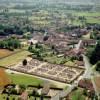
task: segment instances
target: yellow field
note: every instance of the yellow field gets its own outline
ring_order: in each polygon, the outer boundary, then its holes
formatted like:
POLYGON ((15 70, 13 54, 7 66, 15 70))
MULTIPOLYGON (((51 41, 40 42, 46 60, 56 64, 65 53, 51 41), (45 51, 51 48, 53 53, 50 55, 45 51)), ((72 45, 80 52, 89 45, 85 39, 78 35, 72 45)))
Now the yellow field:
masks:
POLYGON ((2 87, 10 83, 11 82, 9 78, 8 79, 8 75, 5 73, 4 69, 1 68, 0 71, 0 87, 2 87))
POLYGON ((6 49, 0 49, 0 58, 7 56, 13 53, 13 52, 6 49))
POLYGON ((0 59, 0 66, 7 66, 5 67, 16 64, 26 58, 28 54, 29 55, 31 53, 25 50, 22 51, 18 52, 14 54, 12 54, 12 55, 2 59, 0 59))

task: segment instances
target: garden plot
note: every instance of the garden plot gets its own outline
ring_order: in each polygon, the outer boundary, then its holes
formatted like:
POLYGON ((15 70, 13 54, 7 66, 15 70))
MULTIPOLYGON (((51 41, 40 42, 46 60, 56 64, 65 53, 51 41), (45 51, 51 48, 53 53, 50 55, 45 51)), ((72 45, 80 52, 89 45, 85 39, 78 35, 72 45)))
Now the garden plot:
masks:
POLYGON ((52 64, 45 62, 34 59, 30 60, 26 66, 24 66, 21 64, 16 67, 13 67, 11 68, 17 71, 27 73, 33 75, 34 75, 45 78, 57 81, 66 83, 70 83, 76 79, 82 74, 84 70, 80 68, 77 68, 68 66, 60 65, 52 64))

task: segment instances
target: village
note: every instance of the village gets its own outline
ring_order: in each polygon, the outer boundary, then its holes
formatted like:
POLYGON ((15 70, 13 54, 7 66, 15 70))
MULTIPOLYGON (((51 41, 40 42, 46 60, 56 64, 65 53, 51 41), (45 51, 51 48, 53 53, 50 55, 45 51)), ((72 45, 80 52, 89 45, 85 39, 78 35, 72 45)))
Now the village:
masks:
MULTIPOLYGON (((95 91, 91 82, 88 78, 90 78, 91 72, 89 76, 86 71, 84 57, 87 51, 87 47, 90 46, 94 46, 98 43, 95 40, 91 39, 83 39, 83 40, 79 38, 76 35, 72 36, 74 35, 67 36, 62 33, 63 34, 56 34, 56 33, 49 35, 47 33, 44 35, 43 35, 39 33, 35 33, 37 34, 33 34, 33 38, 32 38, 26 42, 22 42, 22 45, 27 46, 25 45, 29 45, 29 48, 32 47, 29 51, 32 51, 33 55, 30 55, 21 62, 20 62, 15 65, 8 66, 8 72, 14 73, 17 72, 25 74, 30 75, 36 76, 41 78, 46 79, 52 80, 68 84, 72 84, 73 88, 71 86, 72 92, 77 86, 88 89, 89 90, 88 95, 90 97, 95 94, 94 90, 95 91), (53 55, 57 55, 56 56, 57 61, 53 62, 49 59, 42 59, 40 58, 45 58, 45 55, 52 58, 53 55), (42 53, 44 52, 41 52, 37 53, 33 51, 40 50, 41 50, 41 47, 43 51, 44 49, 45 54, 42 53), (59 59, 61 60, 60 63, 56 63, 59 62, 59 59), (73 63, 66 63, 70 61, 73 63), (83 83, 86 82, 87 84, 83 83), (51 51, 53 52, 50 52, 51 51), (37 55, 38 54, 40 55, 37 55), (69 58, 71 59, 68 59, 69 58)), ((47 100, 51 99, 52 100, 56 100, 54 99, 61 91, 63 92, 68 91, 68 89, 64 91, 63 90, 61 87, 60 89, 58 88, 53 90, 53 95, 46 95, 48 94, 52 94, 52 90, 50 89, 50 85, 45 85, 44 84, 43 89, 46 88, 46 90, 41 90, 46 92, 46 94, 44 94, 41 92, 47 100), (57 92, 55 91, 59 91, 57 92)), ((87 34, 85 30, 85 32, 81 31, 83 32, 82 35, 86 35, 90 33, 88 31, 87 34)), ((67 98, 69 97, 65 94, 64 96, 61 96, 61 98, 67 98)), ((26 99, 28 96, 27 91, 26 93, 25 91, 26 99)), ((34 95, 38 98, 39 94, 38 95, 34 95)), ((23 98, 24 93, 23 91, 22 98, 23 98)), ((70 95, 70 91, 68 94, 70 95)), ((38 85, 37 87, 34 88, 38 88, 38 85)), ((81 90, 84 91, 86 90, 81 90)), ((75 32, 74 34, 76 34, 75 32)), ((33 85, 32 87, 34 87, 33 85)), ((38 91, 40 91, 39 89, 38 91)), ((30 97, 31 99, 31 96, 30 97)))
POLYGON ((99 85, 100 79, 100 9, 99 4, 92 3, 86 4, 82 3, 69 3, 59 2, 54 2, 55 0, 49 3, 41 0, 37 1, 28 1, 26 2, 22 0, 20 2, 16 0, 16 1, 12 0, 12 2, 8 0, 3 1, 1 0, 0 3, 0 100, 99 100, 100 98, 100 83, 99 85))

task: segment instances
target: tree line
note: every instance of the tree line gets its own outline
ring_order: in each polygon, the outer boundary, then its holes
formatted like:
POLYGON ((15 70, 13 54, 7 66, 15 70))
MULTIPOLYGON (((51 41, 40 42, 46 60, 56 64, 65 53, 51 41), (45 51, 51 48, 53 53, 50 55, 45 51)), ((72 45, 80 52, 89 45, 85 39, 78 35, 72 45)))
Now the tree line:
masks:
POLYGON ((18 39, 14 38, 10 38, 5 40, 0 41, 0 49, 8 49, 14 51, 12 50, 17 49, 21 47, 20 41, 18 39))

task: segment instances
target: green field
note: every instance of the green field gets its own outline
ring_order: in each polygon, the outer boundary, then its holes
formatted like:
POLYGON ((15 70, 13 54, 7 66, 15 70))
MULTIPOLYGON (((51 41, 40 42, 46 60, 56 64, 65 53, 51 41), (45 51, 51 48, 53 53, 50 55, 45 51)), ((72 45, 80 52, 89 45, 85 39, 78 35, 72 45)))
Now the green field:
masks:
POLYGON ((31 53, 25 50, 23 50, 21 51, 16 53, 12 55, 2 59, 0 59, 0 66, 9 66, 15 64, 16 64, 26 58, 28 54, 29 55, 31 53))
POLYGON ((73 15, 78 16, 85 16, 87 20, 87 23, 95 23, 100 24, 100 12, 73 12, 73 15))
POLYGON ((88 24, 89 23, 96 23, 100 24, 100 16, 99 18, 89 17, 87 19, 88 24))
POLYGON ((12 83, 17 84, 27 85, 25 86, 30 85, 36 85, 43 84, 43 80, 42 80, 38 78, 32 77, 34 76, 30 76, 19 74, 8 74, 9 78, 11 79, 12 83))
POLYGON ((76 12, 75 15, 80 16, 84 16, 91 17, 100 16, 100 12, 90 12, 86 11, 84 12, 76 12))

